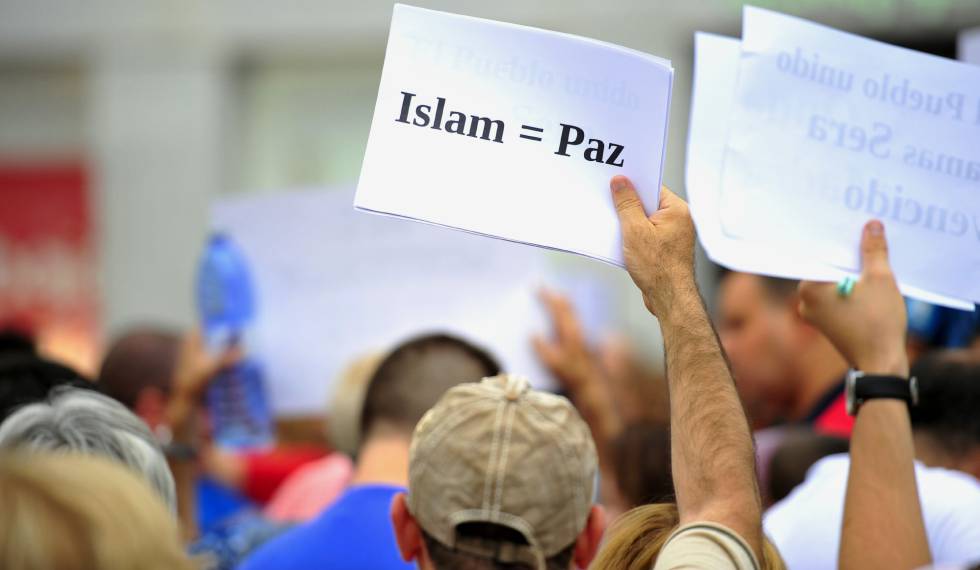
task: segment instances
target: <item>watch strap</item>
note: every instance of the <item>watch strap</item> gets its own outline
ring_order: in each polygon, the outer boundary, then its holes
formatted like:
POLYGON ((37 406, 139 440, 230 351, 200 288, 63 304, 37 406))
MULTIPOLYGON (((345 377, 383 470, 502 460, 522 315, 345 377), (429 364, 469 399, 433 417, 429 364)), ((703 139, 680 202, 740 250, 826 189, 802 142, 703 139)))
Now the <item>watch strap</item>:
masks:
POLYGON ((905 377, 868 375, 866 374, 857 379, 855 385, 855 397, 860 403, 873 399, 885 398, 902 400, 910 404, 914 403, 911 381, 905 377))

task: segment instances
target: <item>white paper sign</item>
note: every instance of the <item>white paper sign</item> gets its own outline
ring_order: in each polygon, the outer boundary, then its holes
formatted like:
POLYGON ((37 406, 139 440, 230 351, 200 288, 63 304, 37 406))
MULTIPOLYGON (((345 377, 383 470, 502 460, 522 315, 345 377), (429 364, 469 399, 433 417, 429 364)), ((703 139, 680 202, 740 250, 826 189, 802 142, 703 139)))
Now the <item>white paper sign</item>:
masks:
POLYGON ((490 236, 581 254, 622 265, 619 229, 608 189, 611 176, 625 174, 635 182, 648 207, 656 207, 662 175, 672 72, 668 61, 618 46, 559 33, 405 6, 395 5, 376 108, 354 203, 358 208, 448 226, 490 236))
MULTIPOLYGON (((686 164, 686 185, 687 195, 702 246, 712 260, 733 270, 785 278, 824 281, 836 281, 852 273, 831 265, 809 255, 801 255, 783 246, 778 238, 765 242, 744 241, 725 234, 721 226, 721 173, 730 118, 733 112, 741 45, 738 39, 697 32, 695 39, 694 85, 686 164)), ((972 302, 941 296, 901 283, 903 294, 928 302, 964 309, 972 309, 972 302)), ((857 247, 857 237, 851 246, 857 247)))
POLYGON ((412 222, 363 214, 351 208, 352 190, 308 191, 224 200, 213 206, 212 227, 227 232, 242 247, 254 274, 259 305, 253 345, 268 375, 273 409, 280 414, 323 413, 336 376, 351 360, 369 353, 386 350, 413 334, 437 331, 454 332, 493 351, 508 370, 525 374, 540 387, 551 382, 531 351, 531 334, 549 330, 535 295, 543 275, 543 253, 538 250, 412 222))
POLYGON ((723 165, 721 215, 724 232, 741 240, 782 245, 848 271, 859 267, 856 240, 862 224, 874 216, 886 224, 895 271, 903 282, 935 293, 980 301, 980 144, 980 68, 884 44, 769 11, 745 7, 737 89, 723 165))

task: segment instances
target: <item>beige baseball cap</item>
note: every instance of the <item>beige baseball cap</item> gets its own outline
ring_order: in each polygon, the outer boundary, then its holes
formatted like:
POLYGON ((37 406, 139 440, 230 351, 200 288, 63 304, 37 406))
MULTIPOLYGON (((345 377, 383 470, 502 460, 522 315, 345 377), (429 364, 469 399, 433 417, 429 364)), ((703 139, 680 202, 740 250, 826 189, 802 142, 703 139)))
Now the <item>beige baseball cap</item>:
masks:
POLYGON ((596 451, 589 429, 567 398, 531 389, 526 379, 515 375, 502 375, 452 387, 416 426, 410 453, 408 507, 426 533, 446 546, 503 562, 523 562, 544 570, 545 560, 571 545, 585 527, 593 499, 597 462, 596 451), (528 544, 504 547, 456 534, 458 525, 478 522, 502 525, 520 533, 528 544))

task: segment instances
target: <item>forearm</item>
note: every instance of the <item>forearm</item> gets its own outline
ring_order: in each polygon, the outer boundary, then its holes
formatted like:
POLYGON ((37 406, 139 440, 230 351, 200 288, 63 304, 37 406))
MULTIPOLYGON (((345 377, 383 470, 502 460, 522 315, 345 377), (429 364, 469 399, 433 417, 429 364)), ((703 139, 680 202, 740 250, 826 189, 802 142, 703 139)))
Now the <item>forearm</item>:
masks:
POLYGON ((753 440, 729 368, 693 280, 679 286, 671 293, 671 305, 659 311, 665 345, 670 404, 672 470, 681 523, 708 520, 728 526, 744 537, 757 553, 761 553, 761 507, 756 478, 753 440))
MULTIPOLYGON (((841 568, 917 568, 931 562, 914 472, 914 449, 907 404, 897 400, 870 400, 862 405, 856 419, 851 439, 851 457, 844 514, 839 564, 841 568), (881 544, 888 544, 888 548, 875 548, 881 544)), ((881 362, 858 363, 858 367, 868 372, 904 376, 908 376, 908 366, 903 354, 897 353, 898 357, 881 362)))
MULTIPOLYGON (((178 519, 180 524, 182 537, 187 542, 193 541, 198 535, 195 481, 197 477, 197 464, 192 458, 168 458, 169 466, 174 477, 177 496, 178 519)), ((166 413, 168 421, 172 431, 172 443, 191 447, 195 447, 194 429, 192 416, 194 411, 193 404, 184 398, 175 396, 168 406, 166 413)))

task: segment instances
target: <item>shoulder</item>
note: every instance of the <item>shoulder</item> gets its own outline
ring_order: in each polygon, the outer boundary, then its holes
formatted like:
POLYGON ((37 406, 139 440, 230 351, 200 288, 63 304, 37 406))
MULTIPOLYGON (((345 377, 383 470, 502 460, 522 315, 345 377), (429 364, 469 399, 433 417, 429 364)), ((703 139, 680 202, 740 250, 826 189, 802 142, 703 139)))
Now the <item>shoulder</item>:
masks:
POLYGON ((663 570, 675 568, 711 568, 719 570, 758 570, 759 563, 744 539, 732 530, 720 524, 707 522, 697 522, 680 528, 673 533, 663 548, 654 565, 654 570, 663 570))
POLYGON ((290 568, 295 561, 302 561, 313 555, 323 547, 323 540, 317 540, 316 535, 308 525, 303 525, 286 531, 264 544, 247 557, 239 570, 267 570, 290 568))
POLYGON ((769 524, 777 523, 787 518, 798 520, 800 511, 813 512, 821 512, 831 509, 840 509, 845 494, 849 465, 849 458, 847 454, 836 454, 821 459, 810 468, 803 483, 796 487, 788 496, 771 507, 765 512, 765 522, 768 528, 769 524))

